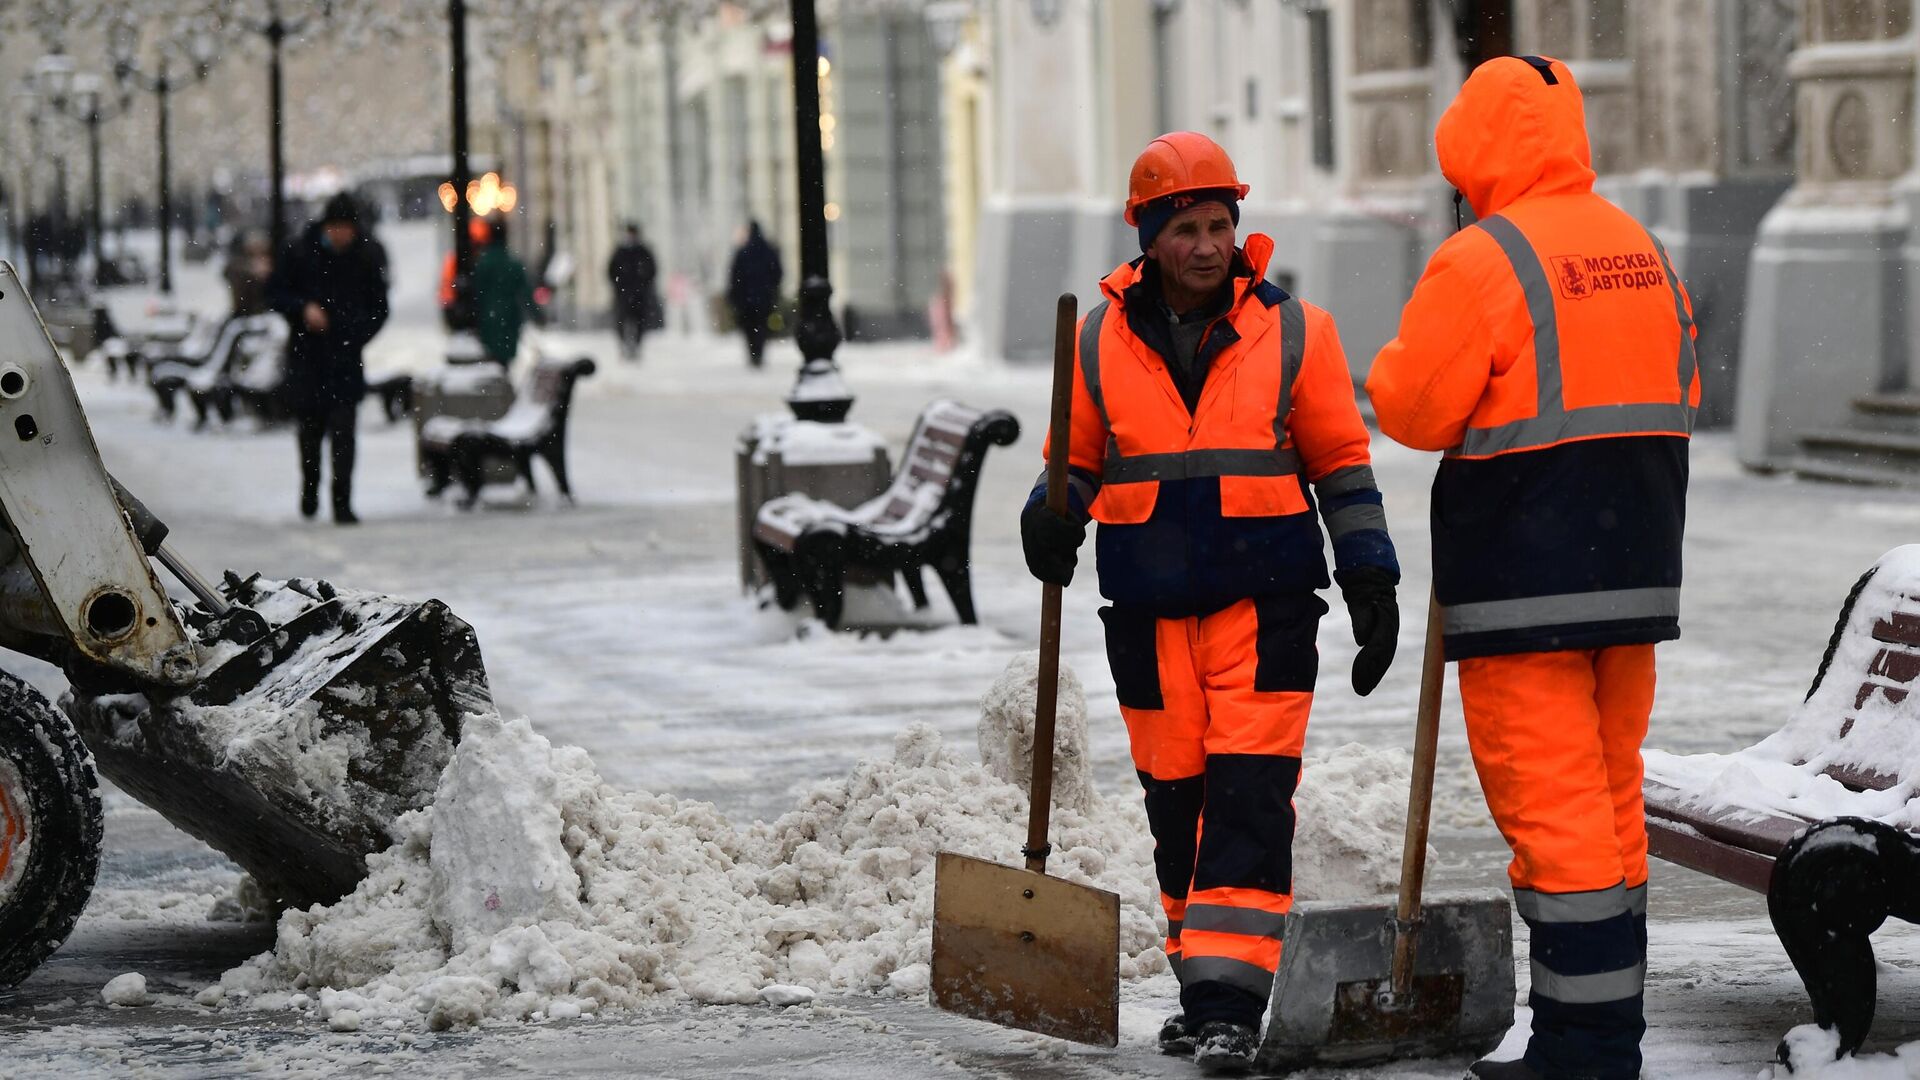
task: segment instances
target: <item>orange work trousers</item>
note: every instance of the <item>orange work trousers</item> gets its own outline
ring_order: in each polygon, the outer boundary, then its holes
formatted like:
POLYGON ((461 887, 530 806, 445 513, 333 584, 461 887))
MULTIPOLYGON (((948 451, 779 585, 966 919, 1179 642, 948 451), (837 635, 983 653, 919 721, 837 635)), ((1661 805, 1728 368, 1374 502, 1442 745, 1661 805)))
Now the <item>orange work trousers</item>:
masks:
POLYGON ((1167 954, 1181 980, 1183 1011, 1191 1025, 1218 1019, 1256 1027, 1268 1001, 1280 955, 1282 924, 1291 906, 1292 803, 1317 669, 1315 634, 1326 605, 1310 593, 1242 601, 1206 616, 1165 619, 1116 607, 1103 609, 1110 659, 1156 846, 1156 870, 1168 923, 1167 954))
POLYGON ((1641 750, 1656 690, 1653 644, 1466 659, 1458 667, 1469 744, 1489 808, 1514 857, 1509 869, 1517 910, 1529 927, 1533 1029, 1525 1059, 1542 1074, 1638 1077, 1644 1021, 1647 855, 1641 750))

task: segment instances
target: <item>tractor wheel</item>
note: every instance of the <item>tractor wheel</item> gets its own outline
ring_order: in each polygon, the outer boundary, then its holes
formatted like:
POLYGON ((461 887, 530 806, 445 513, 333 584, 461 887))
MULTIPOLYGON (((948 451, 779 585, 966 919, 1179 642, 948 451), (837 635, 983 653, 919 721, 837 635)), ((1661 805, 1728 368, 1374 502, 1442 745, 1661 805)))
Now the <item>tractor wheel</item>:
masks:
POLYGON ((0 987, 10 987, 26 979, 70 935, 93 889, 102 839, 102 812, 92 758, 69 720, 26 682, 0 671, 0 987))

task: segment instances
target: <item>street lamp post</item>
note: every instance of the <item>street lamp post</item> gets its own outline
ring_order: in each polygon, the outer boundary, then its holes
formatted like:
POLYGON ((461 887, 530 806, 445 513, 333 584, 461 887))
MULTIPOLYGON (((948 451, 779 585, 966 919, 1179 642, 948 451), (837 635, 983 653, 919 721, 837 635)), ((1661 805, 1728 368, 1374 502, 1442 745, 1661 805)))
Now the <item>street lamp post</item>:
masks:
MULTIPOLYGON (((42 244, 52 246, 57 282, 68 285, 67 224, 67 178, 64 142, 56 133, 52 152, 53 178, 54 182, 51 207, 41 234, 42 244)), ((72 59, 59 52, 40 57, 29 77, 37 109, 29 118, 37 133, 42 122, 43 110, 58 114, 64 112, 67 102, 67 94, 74 71, 72 59)))
POLYGON ((448 10, 451 56, 452 184, 455 195, 453 212, 455 267, 453 312, 465 312, 467 307, 464 302, 469 286, 473 257, 470 229, 472 208, 467 188, 471 180, 466 65, 466 6, 464 0, 448 0, 448 10))
MULTIPOLYGON (((164 294, 172 294, 172 203, 170 137, 170 96, 179 85, 171 76, 170 43, 161 45, 154 74, 147 75, 134 63, 139 44, 138 33, 130 23, 116 24, 110 44, 115 58, 114 72, 116 80, 124 86, 132 86, 154 95, 156 102, 158 166, 157 196, 159 244, 159 289, 164 294)), ((186 40, 186 52, 196 81, 206 78, 216 49, 214 37, 201 29, 186 40)))
POLYGON ((288 27, 280 17, 278 3, 270 7, 270 19, 264 31, 269 43, 269 99, 270 121, 269 171, 270 243, 276 261, 285 245, 287 232, 284 203, 283 97, 282 50, 288 27))
POLYGON ((796 159, 801 256, 798 323, 794 337, 804 360, 786 403, 799 420, 842 422, 850 410, 854 400, 832 357, 842 338, 832 314, 825 211, 825 178, 820 126, 819 51, 818 28, 813 0, 791 0, 792 52, 794 78, 796 159))
POLYGON ((316 19, 330 18, 332 5, 331 0, 321 0, 314 14, 305 19, 290 21, 282 17, 280 0, 268 0, 268 17, 265 23, 244 24, 246 30, 266 37, 269 47, 268 89, 269 93, 269 229, 273 251, 277 259, 287 240, 284 186, 285 177, 283 129, 284 114, 282 53, 286 38, 300 34, 316 19))
POLYGON ((101 94, 97 77, 85 76, 76 80, 76 99, 80 104, 81 118, 87 129, 89 162, 89 227, 91 252, 93 257, 93 283, 96 288, 105 287, 108 281, 104 251, 104 223, 100 144, 100 125, 103 118, 100 105, 101 94))

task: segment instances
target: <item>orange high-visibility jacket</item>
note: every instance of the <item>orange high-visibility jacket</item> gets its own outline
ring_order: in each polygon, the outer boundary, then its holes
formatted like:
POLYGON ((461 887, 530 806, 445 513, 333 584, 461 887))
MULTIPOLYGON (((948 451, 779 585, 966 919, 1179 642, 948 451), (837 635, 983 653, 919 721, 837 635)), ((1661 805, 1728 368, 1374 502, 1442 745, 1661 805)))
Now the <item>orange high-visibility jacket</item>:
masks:
MULTIPOLYGON (((1209 363, 1196 410, 1189 411, 1162 356, 1142 338, 1140 320, 1157 319, 1158 290, 1143 277, 1144 257, 1116 269, 1100 284, 1104 299, 1083 318, 1079 331, 1069 452, 1075 513, 1099 522, 1096 545, 1101 592, 1116 604, 1142 606, 1166 618, 1209 613, 1246 598, 1327 587, 1319 514, 1324 514, 1339 570, 1368 564, 1398 573, 1350 376, 1332 317, 1263 280, 1273 241, 1254 233, 1236 257, 1231 306, 1209 327, 1195 361, 1209 363)), ((1044 474, 1031 497, 1044 498, 1044 474)))
POLYGON ((1471 203, 1479 222, 1450 238, 1435 252, 1403 313, 1398 336, 1377 355, 1366 383, 1382 432, 1414 448, 1446 451, 1432 493, 1435 587, 1445 610, 1448 658, 1650 642, 1677 637, 1688 438, 1700 397, 1690 302, 1660 243, 1627 213, 1595 194, 1581 95, 1564 63, 1507 56, 1477 68, 1439 122, 1436 147, 1442 172, 1471 203))

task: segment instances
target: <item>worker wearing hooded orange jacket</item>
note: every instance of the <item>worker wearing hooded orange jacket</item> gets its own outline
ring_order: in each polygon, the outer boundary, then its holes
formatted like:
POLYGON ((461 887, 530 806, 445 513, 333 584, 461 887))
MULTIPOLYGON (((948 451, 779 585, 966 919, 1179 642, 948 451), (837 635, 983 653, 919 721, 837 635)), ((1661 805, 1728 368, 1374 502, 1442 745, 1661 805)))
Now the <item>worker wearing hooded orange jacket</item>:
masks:
POLYGON ((1440 167, 1479 218, 1438 248, 1404 310, 1398 335, 1375 359, 1367 384, 1382 432, 1414 448, 1446 451, 1431 493, 1435 588, 1443 613, 1447 658, 1457 661, 1470 745, 1490 809, 1514 853, 1510 874, 1518 909, 1531 930, 1533 1034, 1522 1060, 1475 1065, 1481 1077, 1638 1077, 1645 973, 1647 852, 1640 752, 1654 695, 1654 643, 1677 638, 1689 434, 1699 399, 1691 305, 1660 243, 1627 214, 1594 193, 1581 94, 1565 64, 1536 57, 1503 57, 1475 69, 1439 123, 1435 138, 1440 167))
POLYGON ((1317 669, 1316 633, 1328 581, 1320 524, 1331 534, 1336 570, 1362 648, 1352 673, 1356 691, 1370 693, 1390 663, 1399 621, 1393 595, 1399 572, 1370 465, 1369 440, 1332 317, 1264 280, 1273 241, 1257 233, 1235 247, 1241 185, 1224 150, 1203 135, 1182 131, 1154 140, 1133 166, 1125 219, 1138 227, 1143 256, 1108 274, 1078 332, 1072 420, 1069 437, 1071 512, 1065 519, 1045 508, 1043 475, 1022 516, 1023 545, 1035 577, 1066 585, 1089 519, 1099 522, 1097 552, 1109 657, 1156 844, 1156 868, 1169 927, 1166 951, 1182 981, 1181 1008, 1160 1033, 1164 1051, 1194 1053, 1203 1069, 1239 1068, 1250 1062, 1281 949, 1281 925, 1291 903, 1292 804, 1317 669))

